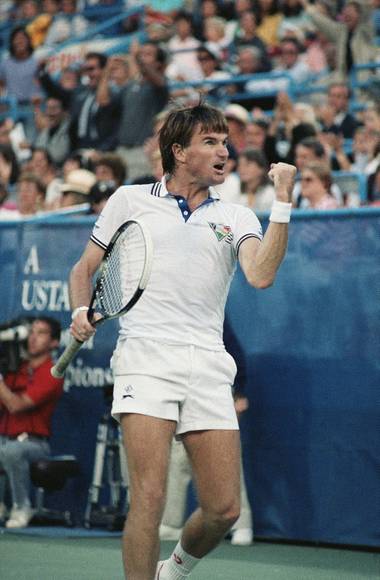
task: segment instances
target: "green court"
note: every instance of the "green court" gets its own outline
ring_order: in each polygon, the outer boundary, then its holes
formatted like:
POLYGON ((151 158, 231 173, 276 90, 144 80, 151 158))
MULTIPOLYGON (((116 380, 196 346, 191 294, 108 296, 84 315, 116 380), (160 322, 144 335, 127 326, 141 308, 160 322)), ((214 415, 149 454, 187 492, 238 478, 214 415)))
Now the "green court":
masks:
MULTIPOLYGON (((196 580, 243 580, 247 579, 268 580, 359 580, 380 578, 380 553, 330 548, 279 544, 259 541, 250 547, 235 547, 226 542, 221 545, 199 565, 192 576, 196 580)), ((121 565, 120 537, 107 538, 55 537, 41 537, 4 533, 0 534, 0 580, 124 580, 121 565)), ((168 556, 174 546, 174 542, 162 542, 162 557, 168 556)))

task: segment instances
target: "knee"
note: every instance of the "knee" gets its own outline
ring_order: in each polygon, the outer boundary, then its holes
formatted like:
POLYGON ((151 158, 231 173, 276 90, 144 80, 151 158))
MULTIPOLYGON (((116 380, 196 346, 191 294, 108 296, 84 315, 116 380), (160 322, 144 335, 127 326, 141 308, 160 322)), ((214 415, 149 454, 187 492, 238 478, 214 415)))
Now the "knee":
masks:
POLYGON ((165 488, 157 483, 143 482, 131 489, 131 509, 135 505, 138 510, 141 514, 144 513, 150 516, 150 517, 159 519, 163 510, 165 499, 165 488))
POLYGON ((229 530, 238 519, 240 514, 240 503, 239 499, 235 499, 228 502, 220 504, 213 509, 205 513, 207 514, 208 518, 212 520, 214 524, 217 527, 223 530, 229 530))

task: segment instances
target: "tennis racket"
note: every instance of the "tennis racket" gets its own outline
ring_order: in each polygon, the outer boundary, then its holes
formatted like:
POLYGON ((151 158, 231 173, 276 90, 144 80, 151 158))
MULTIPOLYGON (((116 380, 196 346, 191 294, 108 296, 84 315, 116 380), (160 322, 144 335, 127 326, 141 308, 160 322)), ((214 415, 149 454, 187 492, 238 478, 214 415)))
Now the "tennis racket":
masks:
MULTIPOLYGON (((89 320, 93 326, 97 326, 107 320, 118 318, 130 310, 135 305, 142 295, 147 285, 151 274, 153 254, 153 245, 150 233, 142 223, 136 220, 129 220, 120 226, 111 239, 100 265, 96 279, 87 315, 89 320), (93 320, 95 312, 101 314, 101 318, 93 320)), ((75 355, 84 343, 71 336, 70 342, 50 372, 54 377, 59 378, 63 376, 66 369, 75 355)))

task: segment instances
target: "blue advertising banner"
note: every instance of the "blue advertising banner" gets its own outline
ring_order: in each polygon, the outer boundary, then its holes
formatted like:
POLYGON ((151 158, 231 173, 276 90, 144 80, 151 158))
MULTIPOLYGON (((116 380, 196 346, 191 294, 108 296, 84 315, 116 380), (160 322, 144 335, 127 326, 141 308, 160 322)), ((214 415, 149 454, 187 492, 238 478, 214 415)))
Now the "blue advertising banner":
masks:
MULTIPOLYGON (((260 537, 373 546, 380 546, 380 331, 380 209, 310 213, 299 211, 292 218, 287 256, 272 287, 263 291, 250 288, 239 269, 232 284, 227 307, 229 333, 227 348, 237 357, 251 408, 243 416, 241 427, 247 485, 255 522, 255 534, 260 537)), ((0 325, 21 316, 32 316, 41 313, 58 317, 64 329, 61 348, 67 343, 70 318, 68 279, 70 269, 83 251, 93 224, 93 217, 79 218, 53 218, 0 224, 0 325)), ((55 502, 74 508, 79 515, 83 512, 91 479, 98 422, 109 407, 106 386, 112 384, 109 360, 117 338, 117 322, 110 322, 99 328, 94 339, 80 351, 67 372, 64 395, 54 418, 53 453, 74 453, 81 463, 81 475, 53 498, 55 502)))
MULTIPOLYGON (((71 268, 79 258, 87 242, 94 220, 89 217, 84 218, 33 220, 16 223, 4 223, 0 225, 0 260, 2 279, 0 290, 1 316, 0 323, 20 317, 35 316, 41 313, 53 316, 60 320, 63 330, 61 345, 61 350, 65 347, 69 338, 68 328, 71 321, 71 312, 69 302, 68 279, 71 268)), ((65 379, 65 390, 75 387, 100 387, 113 383, 109 367, 109 360, 116 340, 117 322, 111 321, 99 329, 96 338, 96 352, 93 339, 87 342, 67 371, 65 379)))

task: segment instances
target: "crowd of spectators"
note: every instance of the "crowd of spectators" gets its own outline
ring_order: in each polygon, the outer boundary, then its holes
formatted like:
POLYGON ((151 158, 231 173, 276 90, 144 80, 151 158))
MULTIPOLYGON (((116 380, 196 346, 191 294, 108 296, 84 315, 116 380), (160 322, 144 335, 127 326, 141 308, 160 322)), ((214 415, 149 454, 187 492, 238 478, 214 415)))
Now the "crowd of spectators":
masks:
POLYGON ((0 60, 0 94, 3 98, 0 111, 0 219, 16 219, 81 204, 91 213, 98 213, 109 195, 119 184, 157 181, 162 175, 157 135, 169 104, 196 102, 202 96, 224 109, 229 125, 230 157, 226 180, 219 192, 223 199, 267 211, 273 202, 273 189, 266 176, 271 162, 294 162, 300 173, 294 193, 295 208, 333 209, 337 207, 380 203, 380 114, 377 69, 361 69, 356 77, 364 82, 357 88, 352 86, 352 73, 356 65, 378 62, 379 7, 365 0, 332 2, 323 0, 311 4, 308 0, 177 0, 147 3, 136 0, 17 0, 2 3, 0 15, 2 26, 9 30, 7 47, 3 45, 0 60), (88 17, 89 9, 102 8, 102 18, 139 6, 146 6, 138 21, 127 16, 117 24, 120 35, 131 38, 128 49, 109 55, 98 46, 66 65, 63 58, 59 70, 51 65, 61 45, 92 29, 98 22, 88 17), (339 182, 340 172, 353 174, 352 181, 339 182), (17 115, 6 107, 16 101, 17 115), (365 196, 359 185, 365 175, 365 196))

